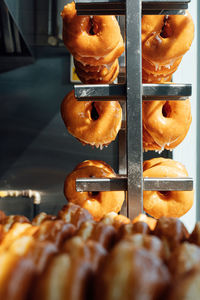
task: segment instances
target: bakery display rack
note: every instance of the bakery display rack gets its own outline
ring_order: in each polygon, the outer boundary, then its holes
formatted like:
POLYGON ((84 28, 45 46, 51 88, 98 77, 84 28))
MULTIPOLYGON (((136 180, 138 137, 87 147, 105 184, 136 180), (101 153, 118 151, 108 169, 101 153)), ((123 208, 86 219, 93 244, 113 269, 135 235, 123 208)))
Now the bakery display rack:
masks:
POLYGON ((76 187, 77 191, 101 191, 122 190, 126 191, 126 200, 122 208, 121 213, 132 219, 143 211, 143 190, 156 190, 164 191, 181 190, 188 191, 193 189, 193 179, 189 177, 181 178, 143 178, 143 159, 142 136, 142 100, 168 100, 185 101, 192 93, 192 88, 191 84, 142 84, 141 42, 141 18, 143 14, 154 15, 152 14, 168 15, 183 14, 188 7, 190 0, 184 1, 176 0, 164 1, 156 0, 152 1, 144 0, 125 0, 127 1, 111 0, 75 0, 78 15, 125 15, 125 35, 126 51, 125 55, 126 65, 126 81, 124 84, 84 85, 74 85, 75 97, 80 101, 110 101, 119 100, 121 101, 124 114, 124 119, 122 123, 122 127, 119 133, 119 175, 115 178, 80 178, 76 180, 76 187))

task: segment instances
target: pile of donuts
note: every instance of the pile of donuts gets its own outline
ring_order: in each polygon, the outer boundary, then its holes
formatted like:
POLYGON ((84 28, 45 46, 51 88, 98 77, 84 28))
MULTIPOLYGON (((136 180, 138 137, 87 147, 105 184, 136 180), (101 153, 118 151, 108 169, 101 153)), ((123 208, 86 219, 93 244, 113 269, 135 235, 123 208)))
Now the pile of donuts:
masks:
POLYGON ((157 221, 144 215, 140 215, 132 221, 114 213, 107 215, 98 222, 94 221, 88 211, 74 204, 68 204, 59 211, 57 216, 41 213, 34 218, 32 222, 22 216, 7 216, 0 211, 0 299, 9 300, 65 300, 90 300, 94 299, 117 300, 141 299, 154 300, 182 300, 187 299, 198 300, 200 293, 200 224, 198 222, 190 235, 182 222, 175 218, 162 217, 157 221))
MULTIPOLYGON (((63 19, 63 40, 65 45, 73 56, 77 74, 83 83, 110 83, 114 81, 117 76, 119 71, 118 58, 124 51, 124 45, 119 26, 115 16, 78 16, 75 7, 75 2, 66 4, 61 14, 63 19)), ((143 83, 166 83, 171 81, 172 75, 176 70, 181 61, 183 56, 190 48, 194 35, 194 26, 192 18, 188 11, 183 15, 178 15, 168 16, 160 15, 156 16, 146 15, 142 16, 142 77, 143 83)), ((102 148, 107 145, 115 139, 121 127, 121 120, 122 116, 120 104, 116 101, 106 102, 95 101, 80 103, 76 100, 72 90, 64 99, 61 106, 61 114, 67 128, 70 133, 83 143, 102 148)), ((192 121, 190 99, 183 101, 143 101, 142 108, 143 136, 143 151, 153 150, 161 153, 164 149, 171 150, 178 146, 184 139, 188 132, 192 121)))
POLYGON ((192 43, 194 36, 194 26, 192 18, 187 10, 185 15, 159 15, 155 16, 151 15, 144 15, 142 19, 142 78, 144 83, 162 83, 171 81, 172 75, 177 69, 181 61, 183 56, 189 49, 192 43))
POLYGON ((105 83, 112 83, 117 78, 119 71, 118 57, 124 52, 124 43, 121 35, 120 28, 115 16, 78 16, 76 10, 74 2, 66 4, 61 14, 63 21, 63 40, 65 45, 74 58, 74 63, 76 72, 80 80, 84 83, 92 84, 105 83))
MULTIPOLYGON (((142 16, 142 77, 143 83, 167 83, 171 81, 172 75, 177 69, 181 61, 184 54, 190 49, 194 36, 194 26, 192 18, 188 11, 187 11, 185 15, 176 15, 166 16, 160 15, 156 16, 146 15, 142 16)), ((143 147, 144 151, 153 150, 160 152, 165 149, 172 150, 181 143, 187 134, 192 120, 190 100, 188 99, 184 101, 143 101, 142 107, 143 132, 143 147)))
MULTIPOLYGON (((68 202, 76 204, 88 210, 97 222, 107 214, 111 212, 117 213, 121 210, 125 197, 124 191, 88 192, 76 192, 76 178, 89 178, 93 177, 102 178, 110 178, 117 177, 114 171, 109 165, 102 161, 92 160, 86 160, 77 165, 71 173, 67 175, 64 185, 64 194, 68 202)), ((167 217, 174 217, 178 218, 184 215, 192 207, 194 199, 194 191, 143 191, 143 208, 146 213, 157 219, 164 216, 167 217)), ((151 178, 160 177, 160 178, 167 177, 173 178, 177 177, 181 178, 189 176, 185 168, 181 163, 173 160, 160 157, 144 161, 143 166, 143 177, 147 177, 151 178)))

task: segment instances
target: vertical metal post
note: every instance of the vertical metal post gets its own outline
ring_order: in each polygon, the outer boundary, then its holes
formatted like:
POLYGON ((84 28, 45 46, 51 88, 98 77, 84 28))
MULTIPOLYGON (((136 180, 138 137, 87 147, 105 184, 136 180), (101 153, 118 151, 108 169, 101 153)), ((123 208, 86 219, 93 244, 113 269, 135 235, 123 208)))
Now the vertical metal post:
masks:
POLYGON ((143 204, 143 171, 142 167, 143 163, 142 138, 142 86, 141 63, 141 0, 126 0, 126 49, 127 95, 126 107, 127 121, 127 165, 128 187, 127 198, 128 208, 128 215, 131 219, 142 212, 143 204))

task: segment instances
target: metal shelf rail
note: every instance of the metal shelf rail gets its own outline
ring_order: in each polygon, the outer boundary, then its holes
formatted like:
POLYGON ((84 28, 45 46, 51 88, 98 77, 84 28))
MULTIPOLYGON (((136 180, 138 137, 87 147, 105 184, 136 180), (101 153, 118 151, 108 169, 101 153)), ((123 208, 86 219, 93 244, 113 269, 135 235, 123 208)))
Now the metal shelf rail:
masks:
POLYGON ((126 84, 97 85, 75 85, 75 95, 78 100, 83 101, 89 100, 92 101, 96 100, 101 101, 120 100, 124 104, 126 119, 123 128, 125 135, 121 135, 124 144, 119 149, 119 174, 117 178, 80 178, 76 180, 76 187, 77 191, 100 191, 123 190, 127 191, 127 200, 123 206, 122 210, 124 214, 131 218, 133 218, 143 211, 143 190, 159 190, 163 191, 178 190, 193 190, 193 181, 191 177, 181 178, 143 178, 143 160, 142 137, 142 100, 184 100, 191 96, 192 88, 190 84, 142 84, 141 45, 141 20, 142 14, 184 14, 184 10, 188 8, 188 4, 190 0, 163 1, 157 0, 152 1, 146 0, 92 0, 75 0, 78 15, 125 15, 126 23, 126 84))

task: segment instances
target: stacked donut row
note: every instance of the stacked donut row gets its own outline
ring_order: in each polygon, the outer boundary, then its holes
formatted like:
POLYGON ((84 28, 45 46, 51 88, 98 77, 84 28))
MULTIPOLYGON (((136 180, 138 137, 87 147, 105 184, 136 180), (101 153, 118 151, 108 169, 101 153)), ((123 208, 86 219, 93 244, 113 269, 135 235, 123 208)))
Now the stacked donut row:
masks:
POLYGON ((73 2, 66 5, 62 11, 63 25, 63 40, 66 47, 74 57, 74 63, 76 72, 80 80, 84 83, 92 84, 105 83, 112 83, 117 78, 119 71, 118 57, 124 52, 124 45, 119 26, 115 16, 77 16, 74 2, 73 2))
POLYGON ((119 300, 139 299, 154 300, 181 300, 188 299, 191 294, 193 300, 199 299, 200 289, 200 271, 199 267, 200 259, 200 223, 196 224, 192 234, 189 234, 182 222, 174 218, 162 218, 157 221, 147 217, 141 216, 133 222, 129 219, 116 215, 108 215, 99 222, 95 222, 87 211, 76 205, 70 204, 62 209, 56 217, 42 213, 35 217, 32 224, 24 216, 13 216, 7 217, 0 212, 0 299, 9 300, 41 300, 90 300, 94 299, 119 300))
POLYGON ((185 15, 170 15, 172 16, 164 15, 166 16, 160 15, 156 16, 148 15, 143 16, 142 21, 142 78, 144 83, 160 83, 167 82, 171 81, 172 75, 177 69, 181 61, 183 56, 189 49, 192 43, 194 35, 194 26, 192 18, 188 11, 185 15))
MULTIPOLYGON (((63 39, 64 43, 70 52, 74 57, 75 61, 75 66, 77 74, 83 83, 110 83, 114 81, 119 72, 118 58, 124 51, 124 45, 119 26, 115 16, 77 16, 74 2, 66 5, 62 11, 63 25, 63 39)), ((174 15, 170 16, 166 15, 144 15, 142 18, 142 30, 141 34, 142 38, 142 78, 144 83, 161 83, 171 81, 172 75, 177 69, 181 61, 183 56, 190 49, 194 35, 194 26, 192 18, 188 11, 183 15, 174 15)))
MULTIPOLYGON (((122 117, 122 110, 118 101, 78 101, 74 95, 74 91, 70 91, 63 100, 61 106, 61 115, 68 131, 71 134, 84 144, 88 144, 101 149, 105 146, 114 141, 121 127, 122 117)), ((143 101, 142 108, 143 134, 143 151, 153 150, 161 152, 163 149, 171 150, 178 146, 183 141, 189 130, 192 120, 190 99, 182 101, 143 101)))
MULTIPOLYGON (((124 191, 93 192, 76 192, 76 178, 88 178, 92 177, 103 178, 110 178, 117 177, 114 171, 109 165, 102 161, 91 160, 87 160, 77 165, 71 173, 66 176, 64 187, 64 193, 67 200, 72 203, 77 204, 88 210, 96 221, 98 221, 104 217, 107 213, 112 212, 117 213, 121 210, 125 197, 124 191)), ((157 219, 163 216, 170 217, 181 217, 192 207, 194 199, 194 191, 170 191, 166 192, 158 191, 143 191, 143 208, 146 213, 157 219)), ((143 177, 153 178, 158 177, 162 178, 165 177, 178 177, 183 178, 189 176, 184 166, 180 163, 170 159, 160 158, 155 158, 150 160, 144 161, 143 166, 143 177)))

